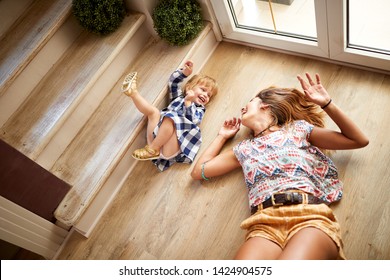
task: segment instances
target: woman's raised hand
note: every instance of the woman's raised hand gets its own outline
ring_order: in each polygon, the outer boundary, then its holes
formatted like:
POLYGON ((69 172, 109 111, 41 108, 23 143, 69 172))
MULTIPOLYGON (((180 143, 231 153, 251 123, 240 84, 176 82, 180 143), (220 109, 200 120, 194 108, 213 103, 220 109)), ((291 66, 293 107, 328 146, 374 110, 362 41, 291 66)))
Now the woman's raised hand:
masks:
POLYGON ((308 83, 299 75, 297 77, 301 85, 307 100, 316 104, 322 107, 326 105, 331 100, 330 96, 326 90, 321 83, 320 77, 319 74, 316 74, 316 83, 313 81, 309 73, 305 73, 306 77, 307 77, 308 83))

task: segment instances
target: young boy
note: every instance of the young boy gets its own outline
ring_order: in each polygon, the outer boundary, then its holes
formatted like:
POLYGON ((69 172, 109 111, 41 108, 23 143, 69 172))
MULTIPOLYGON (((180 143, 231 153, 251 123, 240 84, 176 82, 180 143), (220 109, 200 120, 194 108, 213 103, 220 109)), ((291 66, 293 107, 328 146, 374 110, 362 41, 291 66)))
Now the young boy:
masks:
POLYGON ((164 171, 176 162, 192 163, 201 145, 201 132, 198 126, 201 122, 205 113, 205 105, 208 104, 212 96, 216 95, 218 91, 218 86, 215 80, 208 76, 199 74, 194 76, 181 88, 184 79, 191 75, 193 70, 193 65, 192 61, 186 61, 184 67, 173 72, 169 79, 170 104, 161 111, 157 108, 146 101, 139 93, 136 85, 137 73, 133 72, 126 76, 122 88, 122 92, 131 97, 138 110, 146 116, 148 120, 147 129, 147 145, 143 148, 135 150, 132 155, 136 160, 152 160, 160 171, 164 171))

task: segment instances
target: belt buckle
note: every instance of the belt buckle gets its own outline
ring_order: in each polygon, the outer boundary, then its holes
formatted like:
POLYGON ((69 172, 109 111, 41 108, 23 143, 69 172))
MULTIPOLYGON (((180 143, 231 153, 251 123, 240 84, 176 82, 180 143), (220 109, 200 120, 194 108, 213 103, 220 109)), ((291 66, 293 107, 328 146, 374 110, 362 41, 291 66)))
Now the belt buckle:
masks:
POLYGON ((282 206, 285 204, 283 203, 276 203, 275 200, 275 195, 277 194, 272 194, 271 197, 272 206, 279 207, 277 206, 282 206))

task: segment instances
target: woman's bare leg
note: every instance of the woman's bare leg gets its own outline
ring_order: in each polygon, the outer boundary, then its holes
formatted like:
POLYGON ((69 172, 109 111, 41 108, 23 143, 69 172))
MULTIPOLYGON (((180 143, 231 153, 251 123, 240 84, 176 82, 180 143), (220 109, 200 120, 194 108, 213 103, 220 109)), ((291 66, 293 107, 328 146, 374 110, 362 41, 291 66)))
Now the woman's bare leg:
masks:
POLYGON ((282 252, 282 249, 275 243, 267 239, 260 237, 252 237, 245 242, 240 248, 235 257, 236 260, 273 260, 277 259, 282 252))
POLYGON ((279 259, 283 259, 318 260, 337 259, 339 254, 338 249, 336 245, 332 239, 326 234, 322 231, 316 228, 312 227, 308 227, 300 230, 291 238, 281 254, 279 259))

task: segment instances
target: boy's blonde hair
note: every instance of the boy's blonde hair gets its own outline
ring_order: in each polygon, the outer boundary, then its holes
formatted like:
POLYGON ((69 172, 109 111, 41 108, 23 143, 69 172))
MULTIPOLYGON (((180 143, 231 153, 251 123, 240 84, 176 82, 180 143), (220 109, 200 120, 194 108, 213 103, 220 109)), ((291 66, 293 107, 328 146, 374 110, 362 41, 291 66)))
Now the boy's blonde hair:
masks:
POLYGON ((187 89, 190 89, 194 87, 195 85, 200 84, 204 85, 205 86, 210 89, 213 98, 218 92, 218 85, 215 79, 206 75, 200 74, 196 74, 189 79, 185 86, 184 93, 185 94, 187 89))

